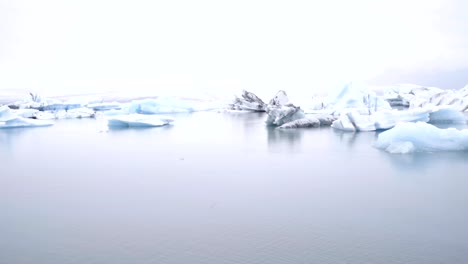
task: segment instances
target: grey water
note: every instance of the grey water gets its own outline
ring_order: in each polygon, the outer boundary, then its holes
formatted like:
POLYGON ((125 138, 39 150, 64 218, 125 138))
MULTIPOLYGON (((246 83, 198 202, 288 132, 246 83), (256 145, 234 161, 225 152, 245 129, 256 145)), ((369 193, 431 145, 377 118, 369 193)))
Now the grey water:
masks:
POLYGON ((208 263, 218 264, 229 263, 319 263, 323 264, 404 263, 468 263, 468 152, 420 153, 405 155, 392 155, 372 147, 378 133, 341 133, 329 128, 289 130, 276 130, 265 126, 263 114, 207 113, 176 115, 174 126, 146 129, 123 129, 100 132, 100 122, 93 119, 57 121, 54 126, 45 128, 0 130, 0 264, 58 263, 208 263))

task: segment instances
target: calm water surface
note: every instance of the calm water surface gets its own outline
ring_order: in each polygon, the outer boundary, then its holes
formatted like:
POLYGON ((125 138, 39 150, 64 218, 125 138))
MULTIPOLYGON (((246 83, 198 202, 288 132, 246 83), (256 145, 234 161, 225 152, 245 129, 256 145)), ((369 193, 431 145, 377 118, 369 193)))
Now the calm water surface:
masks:
POLYGON ((336 264, 363 263, 468 263, 468 152, 392 155, 372 148, 377 133, 339 133, 329 128, 282 131, 266 128, 263 114, 196 113, 176 116, 176 123, 172 127, 130 130, 112 130, 107 133, 99 133, 99 120, 63 120, 48 128, 0 130, 0 264, 58 263, 211 263, 215 264, 232 263, 332 263, 336 264))

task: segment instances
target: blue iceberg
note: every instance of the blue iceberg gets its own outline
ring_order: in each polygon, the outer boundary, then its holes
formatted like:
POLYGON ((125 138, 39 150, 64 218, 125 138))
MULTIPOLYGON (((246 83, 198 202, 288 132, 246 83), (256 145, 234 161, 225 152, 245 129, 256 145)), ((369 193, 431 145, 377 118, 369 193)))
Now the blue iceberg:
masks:
POLYGON ((468 150, 468 129, 458 130, 454 128, 442 129, 438 128, 433 125, 421 122, 415 123, 402 123, 398 124, 393 128, 380 134, 374 146, 390 153, 399 153, 401 154, 415 152, 453 151, 461 151, 468 150))

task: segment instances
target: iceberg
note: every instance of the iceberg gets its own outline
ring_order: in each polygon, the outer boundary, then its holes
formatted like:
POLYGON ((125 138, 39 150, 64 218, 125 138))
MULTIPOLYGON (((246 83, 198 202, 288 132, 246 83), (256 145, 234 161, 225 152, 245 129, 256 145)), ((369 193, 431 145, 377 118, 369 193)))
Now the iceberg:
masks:
POLYGON ((32 127, 36 127, 49 126, 53 125, 53 123, 45 121, 36 120, 27 118, 24 118, 13 113, 8 106, 3 106, 1 107, 0 108, 0 128, 11 128, 32 127))
POLYGON ((268 116, 266 122, 268 125, 281 126, 287 123, 300 119, 305 118, 305 115, 303 111, 298 107, 291 104, 290 104, 278 107, 269 107, 267 108, 267 112, 268 116))
POLYGON ((174 119, 159 117, 153 115, 133 114, 128 115, 114 116, 108 119, 108 126, 112 128, 133 127, 158 127, 168 125, 172 123, 174 119))
POLYGON ((292 121, 284 124, 278 127, 280 129, 303 128, 314 127, 318 127, 320 126, 320 122, 317 118, 311 117, 306 117, 308 118, 303 118, 292 121))
POLYGON ((181 113, 188 113, 196 111, 194 105, 187 100, 182 99, 177 97, 172 97, 168 96, 166 97, 150 98, 130 101, 130 103, 122 104, 120 110, 115 109, 103 112, 108 116, 116 115, 136 114, 153 115, 158 114, 181 113))
POLYGON ((339 116, 343 113, 351 111, 350 110, 359 112, 361 114, 371 114, 383 110, 390 110, 392 109, 389 103, 383 99, 383 97, 379 96, 373 91, 366 87, 361 87, 357 86, 352 83, 347 83, 335 96, 331 95, 329 97, 329 102, 326 108, 332 113, 339 116))
POLYGON ((258 97, 254 94, 245 90, 243 90, 241 97, 242 98, 236 97, 233 103, 229 105, 229 109, 232 110, 241 110, 250 111, 261 112, 265 112, 266 110, 267 105, 258 97))
POLYGON ((438 128, 433 125, 421 122, 414 123, 402 123, 398 124, 393 128, 378 135, 378 138, 374 146, 390 153, 398 153, 402 154, 414 152, 452 151, 461 151, 468 150, 468 129, 458 130, 454 128, 442 129, 438 128))
POLYGON ((39 110, 33 109, 20 109, 13 111, 16 114, 21 117, 26 118, 35 118, 36 114, 40 111, 39 110))
POLYGON ((444 107, 435 108, 430 114, 429 117, 429 123, 438 123, 461 124, 465 124, 467 123, 467 119, 464 113, 457 110, 451 107, 444 106, 444 107))
POLYGON ((332 127, 336 129, 350 132, 384 130, 394 127, 397 123, 404 122, 428 122, 430 118, 431 109, 415 109, 413 110, 401 111, 395 110, 381 111, 368 115, 361 114, 357 111, 351 111, 342 113, 338 119, 333 122, 332 127))
POLYGON ((85 118, 91 118, 95 116, 95 111, 91 109, 87 108, 77 108, 68 110, 48 111, 39 111, 35 113, 33 118, 42 120, 63 119, 85 118))
POLYGON ((266 110, 268 116, 266 121, 267 125, 277 126, 281 126, 285 124, 296 120, 305 118, 305 114, 300 107, 294 105, 290 103, 288 97, 284 91, 280 90, 274 97, 274 98, 270 100, 269 104, 266 110))
POLYGON ((91 103, 86 105, 86 107, 95 111, 104 111, 116 109, 120 109, 121 107, 120 103, 116 102, 111 102, 113 103, 91 103))
POLYGON ((445 90, 435 87, 426 87, 422 86, 405 84, 406 85, 400 85, 387 87, 384 92, 384 98, 393 106, 403 106, 411 108, 431 107, 442 106, 450 106, 455 109, 462 112, 468 110, 468 87, 458 90, 445 90))

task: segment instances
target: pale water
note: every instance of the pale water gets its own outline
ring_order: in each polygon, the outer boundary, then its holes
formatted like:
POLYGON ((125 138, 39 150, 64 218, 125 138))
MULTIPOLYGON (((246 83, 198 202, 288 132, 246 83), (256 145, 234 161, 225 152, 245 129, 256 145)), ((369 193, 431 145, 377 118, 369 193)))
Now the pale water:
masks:
POLYGON ((246 263, 321 263, 325 264, 364 263, 468 263, 468 152, 391 155, 372 147, 377 133, 339 133, 330 128, 283 131, 266 128, 263 114, 196 113, 175 116, 177 121, 172 127, 117 130, 102 134, 97 120, 63 120, 48 128, 0 130, 0 264, 127 263, 246 263))

